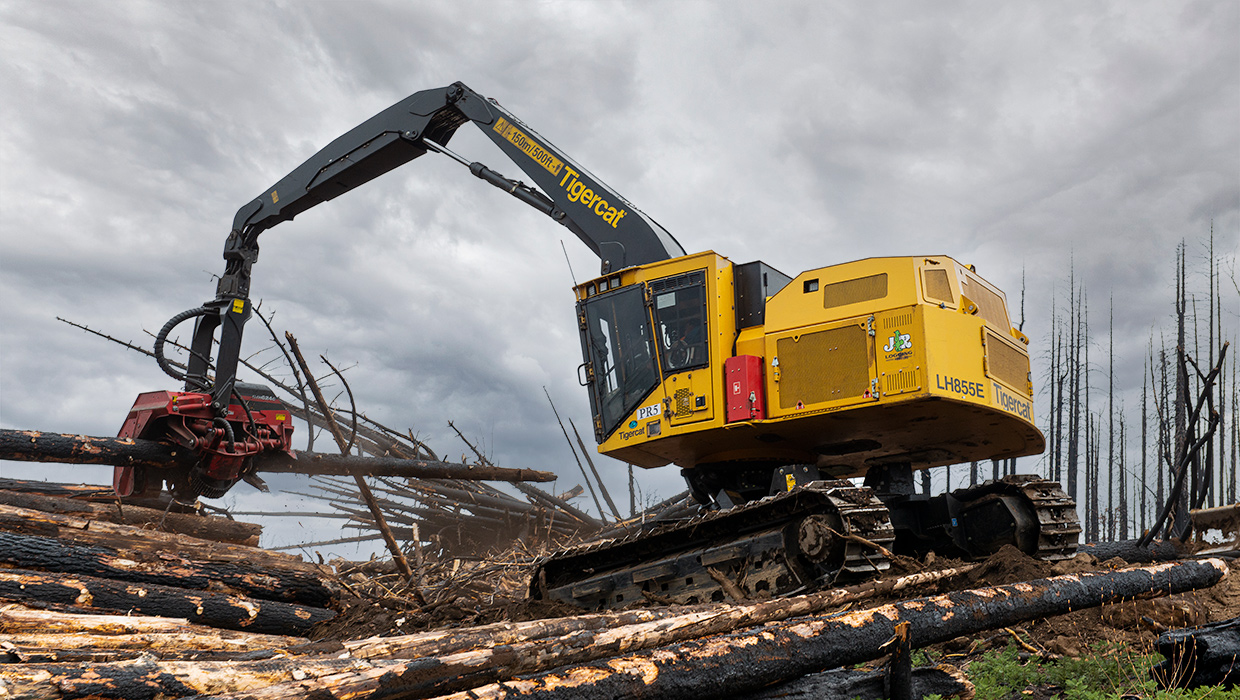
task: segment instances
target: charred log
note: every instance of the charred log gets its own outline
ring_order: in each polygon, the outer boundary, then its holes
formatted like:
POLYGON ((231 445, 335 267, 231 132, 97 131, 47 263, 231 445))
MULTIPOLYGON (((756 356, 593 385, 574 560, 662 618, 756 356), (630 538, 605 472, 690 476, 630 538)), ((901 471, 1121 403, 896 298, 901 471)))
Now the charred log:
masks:
POLYGON ((205 590, 217 583, 243 594, 263 599, 323 607, 333 599, 333 594, 318 577, 299 571, 268 570, 233 562, 198 562, 168 553, 157 555, 130 550, 70 543, 54 538, 0 532, 0 562, 16 568, 99 577, 119 581, 170 586, 189 589, 205 590))
POLYGON ((120 550, 158 555, 170 552, 192 552, 195 560, 201 562, 231 562, 267 569, 298 571, 314 574, 317 570, 314 565, 302 561, 300 557, 273 551, 217 542, 150 530, 133 526, 88 520, 70 516, 0 505, 0 532, 7 532, 55 538, 71 543, 110 547, 120 550))
POLYGON ((527 696, 579 698, 633 697, 688 698, 735 697, 811 673, 876 658, 899 622, 910 622, 910 646, 916 648, 981 631, 1130 598, 1159 596, 1214 584, 1226 573, 1226 565, 1217 559, 1146 567, 1117 572, 1063 576, 1038 581, 947 594, 848 613, 803 617, 666 646, 680 630, 739 606, 717 606, 714 613, 702 608, 680 616, 622 627, 576 633, 530 644, 506 644, 495 648, 393 662, 374 661, 324 677, 250 690, 236 696, 255 700, 312 696, 328 699, 364 696, 389 699, 427 697, 460 689, 454 700, 527 696), (507 681, 534 668, 559 667, 559 671, 507 681), (604 661, 579 665, 582 658, 604 658, 621 653, 604 661), (505 680, 478 687, 477 682, 488 677, 505 680))
MULTIPOLYGON (((911 622, 911 645, 916 648, 970 634, 1130 598, 1158 596, 1213 585, 1227 573, 1226 563, 1214 559, 1143 567, 1110 573, 1082 574, 941 595, 856 612, 796 619, 728 635, 715 636, 655 650, 626 654, 603 662, 569 667, 548 674, 481 687, 449 697, 475 699, 532 696, 543 698, 715 698, 730 697, 826 669, 862 662, 876 657, 882 644, 894 635, 896 623, 911 622)), ((382 682, 375 697, 418 697, 406 692, 409 684, 416 685, 427 671, 430 659, 412 663, 405 675, 382 682)))
POLYGON ((1106 561, 1117 557, 1131 564, 1174 561, 1188 556, 1189 552, 1182 544, 1174 540, 1160 540, 1151 542, 1143 547, 1138 539, 1110 542, 1102 542, 1080 545, 1077 553, 1090 555, 1099 561, 1106 561))
POLYGON ((317 622, 330 619, 335 613, 325 609, 273 601, 260 601, 255 599, 153 584, 133 584, 86 576, 55 576, 40 572, 10 569, 0 571, 0 600, 47 605, 57 609, 79 612, 115 611, 184 619, 212 627, 268 634, 303 635, 317 622))
POLYGON ((163 531, 216 541, 249 546, 257 546, 262 529, 260 525, 222 518, 170 512, 128 504, 98 503, 31 493, 0 490, 0 504, 15 507, 80 517, 85 519, 138 526, 155 526, 163 531))
POLYGON ((1240 685, 1240 617, 1226 621, 1180 630, 1164 632, 1159 638, 1156 649, 1166 658, 1151 670, 1151 674, 1163 689, 1220 686, 1227 689, 1240 685))
MULTIPOLYGON (((190 467, 198 458, 189 450, 147 440, 111 437, 100 437, 0 429, 0 459, 23 461, 130 466, 139 466, 157 469, 179 466, 190 467)), ((296 460, 282 454, 266 454, 256 458, 254 467, 257 472, 360 476, 388 476, 443 479, 550 482, 557 478, 551 472, 389 457, 368 457, 302 452, 296 452, 296 460)))

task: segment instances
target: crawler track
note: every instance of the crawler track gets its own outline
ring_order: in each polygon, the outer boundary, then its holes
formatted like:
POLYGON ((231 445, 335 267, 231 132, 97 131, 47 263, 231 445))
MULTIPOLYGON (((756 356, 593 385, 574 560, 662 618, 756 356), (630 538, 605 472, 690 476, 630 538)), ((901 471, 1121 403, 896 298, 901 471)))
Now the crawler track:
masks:
POLYGON ((1078 538, 1081 529, 1073 500, 1063 491, 1060 483, 1031 475, 1015 475, 952 492, 952 496, 965 504, 966 509, 975 509, 988 501, 1007 500, 1012 507, 1018 507, 1024 516, 1018 524, 1021 530, 1017 537, 1021 549, 1035 558, 1051 561, 1070 558, 1076 554, 1078 538))
POLYGON ((895 538, 887 508, 868 488, 855 486, 845 481, 819 481, 724 511, 708 513, 680 523, 665 525, 620 539, 591 543, 555 554, 539 564, 531 581, 532 597, 560 600, 584 607, 602 609, 622 607, 641 600, 689 604, 722 600, 735 596, 756 597, 784 595, 828 585, 839 579, 863 578, 888 569, 889 563, 881 548, 890 547, 895 538))

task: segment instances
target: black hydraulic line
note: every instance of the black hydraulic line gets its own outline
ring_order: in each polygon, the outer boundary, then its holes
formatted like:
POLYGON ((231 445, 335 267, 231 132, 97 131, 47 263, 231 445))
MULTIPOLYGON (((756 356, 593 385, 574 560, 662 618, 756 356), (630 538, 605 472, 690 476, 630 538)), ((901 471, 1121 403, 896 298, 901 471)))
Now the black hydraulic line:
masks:
POLYGON ((221 426, 228 443, 228 448, 230 453, 235 453, 235 437, 233 429, 227 420, 221 417, 215 417, 212 422, 213 424, 221 426))
MULTIPOLYGON (((153 351, 158 364, 165 373, 176 380, 184 382, 189 381, 187 374, 181 372, 171 365, 164 355, 164 347, 167 337, 176 326, 189 319, 205 315, 212 311, 204 306, 195 308, 180 312, 167 321, 157 334, 154 343, 153 351)), ((205 392, 210 387, 194 380, 205 392)))

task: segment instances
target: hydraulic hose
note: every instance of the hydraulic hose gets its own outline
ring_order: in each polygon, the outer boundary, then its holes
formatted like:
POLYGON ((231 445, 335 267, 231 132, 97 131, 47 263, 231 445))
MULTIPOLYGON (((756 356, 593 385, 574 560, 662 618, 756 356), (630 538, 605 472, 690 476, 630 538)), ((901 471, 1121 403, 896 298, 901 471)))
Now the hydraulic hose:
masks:
MULTIPOLYGON (((203 306, 181 312, 169 319, 157 334, 154 343, 153 351, 158 364, 163 371, 174 379, 184 382, 189 381, 187 375, 176 369, 166 358, 164 354, 164 345, 168 336, 174 328, 186 320, 205 315, 211 311, 208 307, 203 306)), ((210 388, 198 381, 194 381, 204 391, 210 388)))
POLYGON ((213 424, 221 426, 224 432, 228 445, 228 450, 231 454, 236 452, 234 431, 228 421, 222 417, 217 417, 213 419, 213 424))

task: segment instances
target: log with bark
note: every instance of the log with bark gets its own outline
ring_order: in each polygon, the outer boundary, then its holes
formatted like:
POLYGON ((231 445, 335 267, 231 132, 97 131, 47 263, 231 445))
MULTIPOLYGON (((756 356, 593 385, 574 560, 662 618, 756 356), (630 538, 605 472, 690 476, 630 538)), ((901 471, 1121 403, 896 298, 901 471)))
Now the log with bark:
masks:
POLYGON ((1139 540, 1122 540, 1118 541, 1083 544, 1078 547, 1078 554, 1088 554, 1101 562, 1117 557, 1129 563, 1147 563, 1178 560, 1188 555, 1188 550, 1176 540, 1157 540, 1143 546, 1139 540))
POLYGON ((0 505, 74 516, 84 519, 155 528, 166 532, 191 536, 196 538, 257 547, 262 529, 259 525, 218 517, 170 512, 121 503, 115 499, 110 503, 99 503, 52 496, 14 491, 0 490, 0 505))
MULTIPOLYGON (((175 466, 191 466, 198 458, 192 451, 149 440, 112 437, 102 437, 3 429, 0 433, 0 459, 23 461, 130 466, 140 466, 157 469, 175 466)), ((265 453, 255 458, 254 467, 256 472, 371 476, 380 475, 404 477, 476 480, 550 482, 557 478, 552 472, 390 457, 362 457, 334 454, 296 452, 293 460, 283 453, 265 453)))
POLYGON ((192 550, 154 554, 137 550, 71 543, 56 538, 0 532, 0 563, 16 568, 106 578, 116 581, 173 586, 180 588, 203 590, 220 585, 244 595, 270 600, 296 603, 323 608, 334 599, 335 591, 327 587, 321 577, 301 571, 257 568, 247 563, 194 561, 192 550))
MULTIPOLYGON (((617 628, 577 632, 547 640, 543 647, 508 645, 488 650, 409 660, 324 659, 318 672, 303 671, 305 678, 232 692, 210 691, 216 697, 263 699, 322 698, 418 698, 469 685, 480 677, 499 675, 506 680, 447 695, 454 700, 527 696, 585 698, 632 697, 689 698, 734 697, 809 674, 876 658, 900 621, 911 623, 910 646, 919 647, 986 630, 1132 598, 1164 595, 1212 585, 1226 573, 1226 564, 1218 559, 1155 565, 1114 572, 1073 575, 941 595, 845 613, 801 617, 637 652, 630 648, 662 643, 669 632, 710 614, 702 611, 617 628), (623 655, 584 665, 571 662, 600 644, 623 655), (511 677, 539 663, 559 670, 518 680, 511 677)), ((54 687, 81 690, 81 683, 117 676, 108 665, 94 665, 84 681, 63 668, 54 687)), ((110 680, 105 697, 131 697, 142 684, 120 687, 110 680)), ((158 676, 167 665, 148 665, 142 683, 158 676)), ((210 673, 200 668, 199 683, 207 683, 210 673)), ((32 681, 25 688, 33 694, 43 687, 32 681)), ((215 684, 227 683, 228 677, 218 677, 215 684)))
MULTIPOLYGON (((741 632, 611 658, 605 662, 575 666, 539 676, 480 687, 450 696, 454 700, 532 696, 543 698, 574 697, 611 698, 727 698, 821 670, 862 662, 874 658, 882 644, 892 637, 897 623, 907 621, 912 625, 911 644, 917 648, 969 634, 1128 599, 1165 595, 1214 585, 1228 572, 1223 560, 1211 559, 1202 561, 1170 563, 1106 573, 1081 574, 940 595, 851 613, 794 619, 741 632)), ((433 662, 421 659, 399 677, 380 682, 375 697, 418 696, 404 693, 408 686, 419 686, 433 662)), ((254 697, 279 697, 266 688, 254 697)))
MULTIPOLYGON (((885 594, 962 576, 975 566, 919 573, 801 596, 740 605, 712 604, 582 615, 566 618, 490 625, 468 630, 440 631, 344 643, 351 655, 360 658, 417 658, 427 656, 443 656, 469 651, 482 651, 506 646, 504 653, 512 652, 545 658, 545 651, 530 643, 549 640, 558 645, 560 637, 585 633, 595 635, 594 644, 586 655, 549 658, 556 664, 593 660, 611 654, 697 638, 734 629, 784 620, 793 617, 818 613, 847 604, 855 604, 885 594), (663 627, 654 623, 670 619, 675 621, 663 627)), ((521 672, 540 670, 550 666, 538 665, 524 668, 521 672)))
POLYGON ((16 569, 0 569, 0 600, 75 612, 91 612, 110 611, 186 619, 207 626, 266 634, 303 635, 316 623, 334 617, 333 611, 321 608, 152 584, 127 583, 87 576, 71 576, 16 569))
MULTIPOLYGON (((0 477, 0 489, 6 491, 35 494, 95 503, 114 503, 117 499, 117 495, 111 486, 80 484, 70 484, 0 477)), ((123 502, 163 512, 192 512, 196 510, 196 505, 176 503, 169 493, 165 492, 153 497, 125 497, 123 502)))
POLYGON ((193 696, 245 693, 284 682, 316 679, 361 669, 374 670, 377 662, 318 657, 271 658, 252 661, 177 661, 157 660, 148 656, 128 661, 91 664, 35 664, 12 667, 0 664, 0 698, 24 698, 32 700, 76 700, 80 699, 155 700, 193 696))
POLYGON ((257 548, 205 540, 133 526, 90 520, 72 516, 0 505, 0 531, 54 538, 70 543, 109 547, 121 550, 158 555, 177 553, 191 554, 196 562, 230 562, 264 570, 298 571, 313 574, 319 571, 315 565, 305 562, 298 556, 257 548))
POLYGON ((142 616, 77 614, 6 606, 0 609, 0 631, 4 650, 18 661, 47 663, 95 652, 131 652, 130 656, 156 654, 163 658, 197 655, 204 653, 252 653, 259 650, 288 649, 308 644, 309 640, 301 637, 257 634, 193 625, 188 620, 142 616))

